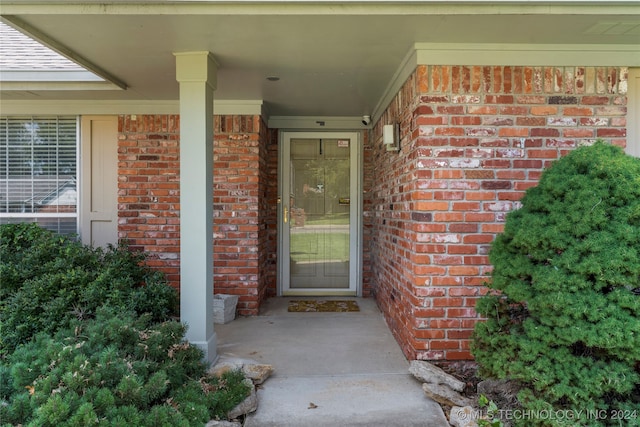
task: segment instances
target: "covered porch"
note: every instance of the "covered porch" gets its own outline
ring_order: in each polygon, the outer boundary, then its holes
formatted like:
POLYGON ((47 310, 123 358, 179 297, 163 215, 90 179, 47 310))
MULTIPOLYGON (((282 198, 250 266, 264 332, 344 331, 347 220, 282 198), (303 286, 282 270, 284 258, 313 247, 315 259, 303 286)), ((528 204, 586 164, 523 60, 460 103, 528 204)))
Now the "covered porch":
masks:
POLYGON ((85 67, 99 78, 83 82, 34 79, 34 74, 19 74, 2 83, 2 115, 110 116, 106 151, 114 157, 109 191, 116 216, 114 235, 150 255, 149 264, 165 272, 181 293, 182 320, 189 325, 188 339, 203 348, 211 361, 217 357, 217 338, 211 315, 214 291, 240 295, 240 314, 254 315, 281 292, 283 282, 281 231, 288 194, 280 193, 279 158, 283 131, 354 132, 361 143, 359 237, 355 245, 360 256, 354 286, 359 296, 374 297, 405 357, 434 360, 470 360, 469 343, 474 324, 480 320, 473 307, 491 268, 487 256, 489 245, 528 187, 535 185, 542 170, 567 151, 600 138, 638 154, 638 45, 640 6, 627 2, 595 1, 582 4, 544 1, 478 2, 405 1, 289 2, 121 2, 88 1, 76 3, 4 0, 1 19, 85 67), (384 136, 385 125, 397 129, 399 150, 388 151, 384 136))

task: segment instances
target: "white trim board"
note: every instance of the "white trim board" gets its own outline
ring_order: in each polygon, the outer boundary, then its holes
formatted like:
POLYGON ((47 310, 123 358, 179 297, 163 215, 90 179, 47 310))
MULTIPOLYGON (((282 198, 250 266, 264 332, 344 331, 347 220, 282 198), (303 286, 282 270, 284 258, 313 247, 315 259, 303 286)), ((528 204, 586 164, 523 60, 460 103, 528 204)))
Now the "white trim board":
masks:
POLYGON ((540 44, 510 44, 506 43, 494 44, 416 43, 414 47, 416 54, 416 65, 468 65, 539 66, 640 66, 640 45, 627 45, 587 44, 583 45, 571 44, 550 45, 540 44))
MULTIPOLYGON (((64 101, 54 100, 2 100, 1 114, 5 116, 15 115, 104 115, 137 114, 179 114, 179 101, 120 101, 98 100, 68 100, 64 101)), ((264 106, 262 100, 214 100, 214 115, 264 115, 264 106)))

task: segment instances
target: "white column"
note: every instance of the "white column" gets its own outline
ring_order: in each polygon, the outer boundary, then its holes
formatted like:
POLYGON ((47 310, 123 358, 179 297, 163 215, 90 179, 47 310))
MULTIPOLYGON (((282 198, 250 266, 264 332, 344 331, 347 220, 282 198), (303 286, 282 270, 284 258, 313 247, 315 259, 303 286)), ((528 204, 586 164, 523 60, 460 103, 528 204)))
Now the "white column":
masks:
POLYGON ((188 341, 204 350, 207 361, 214 362, 217 357, 216 350, 216 337, 213 320, 213 93, 216 87, 217 65, 210 52, 186 52, 174 54, 176 58, 176 77, 180 87, 180 303, 181 321, 188 326, 186 337, 188 341))

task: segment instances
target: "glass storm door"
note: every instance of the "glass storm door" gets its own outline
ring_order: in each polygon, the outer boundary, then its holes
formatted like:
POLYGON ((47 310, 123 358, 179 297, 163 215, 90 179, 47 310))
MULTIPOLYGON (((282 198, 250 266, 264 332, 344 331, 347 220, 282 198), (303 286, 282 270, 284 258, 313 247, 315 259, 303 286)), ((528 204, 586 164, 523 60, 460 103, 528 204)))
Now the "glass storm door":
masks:
POLYGON ((287 295, 356 295, 359 275, 359 257, 357 250, 359 238, 357 214, 360 202, 357 189, 359 183, 358 174, 358 135, 353 133, 285 133, 283 140, 280 208, 281 254, 282 294, 287 295))

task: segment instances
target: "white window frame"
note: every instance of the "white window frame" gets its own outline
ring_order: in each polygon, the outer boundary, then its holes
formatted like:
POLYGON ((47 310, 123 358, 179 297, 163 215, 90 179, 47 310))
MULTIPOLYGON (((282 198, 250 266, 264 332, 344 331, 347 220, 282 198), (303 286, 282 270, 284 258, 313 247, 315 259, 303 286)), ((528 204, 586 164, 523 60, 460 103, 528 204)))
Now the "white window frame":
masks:
MULTIPOLYGON (((0 224, 8 223, 29 222, 41 223, 39 220, 53 220, 67 218, 75 218, 75 226, 73 231, 61 229, 59 224, 53 227, 42 222, 43 227, 47 228, 59 233, 78 235, 80 223, 80 208, 81 204, 80 195, 80 118, 76 115, 21 115, 19 116, 1 116, 0 120, 6 121, 8 131, 9 122, 13 120, 30 120, 33 122, 40 120, 58 120, 63 119, 67 120, 71 119, 75 120, 75 170, 71 174, 75 176, 76 188, 76 195, 75 212, 8 212, 0 207, 0 224)), ((0 176, 0 180, 5 180, 4 185, 6 186, 4 190, 8 195, 9 189, 9 181, 8 176, 0 176)), ((8 150, 5 154, 8 162, 8 150)), ((32 176, 32 187, 33 189, 33 173, 32 176)))

